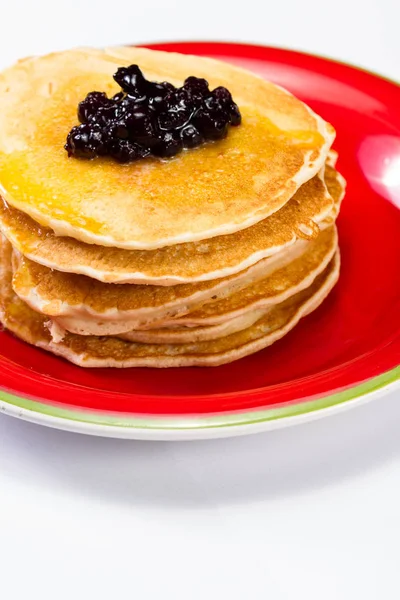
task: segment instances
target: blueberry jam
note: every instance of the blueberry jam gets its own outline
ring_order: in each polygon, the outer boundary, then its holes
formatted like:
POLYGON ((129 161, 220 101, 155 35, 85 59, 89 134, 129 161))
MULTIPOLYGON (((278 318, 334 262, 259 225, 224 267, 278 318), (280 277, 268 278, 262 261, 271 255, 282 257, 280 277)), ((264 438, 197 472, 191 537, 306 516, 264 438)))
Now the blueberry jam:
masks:
POLYGON ((173 157, 184 149, 194 148, 208 141, 218 140, 227 136, 229 125, 238 126, 241 122, 241 114, 230 93, 225 87, 219 87, 211 91, 207 80, 191 76, 186 79, 183 86, 178 88, 167 82, 159 83, 147 81, 137 65, 119 68, 113 77, 123 90, 109 99, 105 93, 93 91, 78 105, 78 117, 81 124, 72 128, 68 135, 65 147, 69 156, 88 159, 107 155, 122 163, 134 161, 151 155, 163 158, 173 157))

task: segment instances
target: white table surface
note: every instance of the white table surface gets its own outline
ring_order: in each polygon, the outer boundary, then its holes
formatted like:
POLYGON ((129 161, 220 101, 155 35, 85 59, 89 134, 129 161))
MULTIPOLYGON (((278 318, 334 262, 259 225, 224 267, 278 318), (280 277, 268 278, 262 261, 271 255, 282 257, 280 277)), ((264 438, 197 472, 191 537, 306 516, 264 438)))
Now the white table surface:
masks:
MULTIPOLYGON (((400 396, 396 394, 329 419, 293 428, 244 438, 208 442, 174 443, 131 442, 93 438, 52 430, 0 416, 0 599, 5 600, 117 600, 129 598, 159 600, 229 599, 388 600, 400 598, 399 555, 400 497, 400 396)), ((290 47, 333 56, 400 79, 400 12, 398 0, 339 0, 335 2, 244 0, 240 9, 235 1, 204 0, 195 3, 188 0, 76 1, 1 0, 0 67, 20 57, 75 45, 102 45, 164 39, 230 39, 290 47)))

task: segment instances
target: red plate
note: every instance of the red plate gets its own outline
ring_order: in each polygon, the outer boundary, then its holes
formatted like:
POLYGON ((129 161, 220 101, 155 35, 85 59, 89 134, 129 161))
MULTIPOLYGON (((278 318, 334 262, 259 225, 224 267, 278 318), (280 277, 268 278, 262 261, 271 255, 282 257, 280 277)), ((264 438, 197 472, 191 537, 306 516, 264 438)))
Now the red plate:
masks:
POLYGON ((400 90, 396 84, 355 68, 325 59, 291 51, 242 44, 189 42, 156 44, 152 48, 214 57, 246 67, 287 88, 335 126, 337 133, 338 167, 348 181, 348 189, 339 220, 342 267, 340 282, 323 306, 304 320, 285 338, 268 349, 232 364, 215 368, 100 370, 84 370, 26 345, 5 332, 0 332, 0 411, 52 426, 102 435, 155 439, 223 436, 270 428, 325 414, 370 397, 375 390, 392 388, 400 379, 400 90))

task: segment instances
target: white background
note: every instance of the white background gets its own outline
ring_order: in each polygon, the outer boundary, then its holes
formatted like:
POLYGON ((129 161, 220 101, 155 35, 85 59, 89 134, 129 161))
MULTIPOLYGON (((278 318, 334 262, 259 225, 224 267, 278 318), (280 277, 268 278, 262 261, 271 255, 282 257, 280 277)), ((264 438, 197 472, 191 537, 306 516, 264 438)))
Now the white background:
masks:
MULTIPOLYGON (((179 600, 267 600, 394 600, 400 597, 399 557, 400 495, 400 397, 393 395, 359 409, 300 427, 240 439, 186 443, 144 443, 91 438, 50 430, 0 416, 0 599, 5 600, 117 600, 124 599, 179 600)), ((209 1, 90 0, 68 1, 1 0, 0 67, 21 56, 79 45, 100 45, 166 39, 230 39, 290 47, 328 55, 400 78, 400 12, 398 0, 337 0, 333 2, 282 0, 209 1)))

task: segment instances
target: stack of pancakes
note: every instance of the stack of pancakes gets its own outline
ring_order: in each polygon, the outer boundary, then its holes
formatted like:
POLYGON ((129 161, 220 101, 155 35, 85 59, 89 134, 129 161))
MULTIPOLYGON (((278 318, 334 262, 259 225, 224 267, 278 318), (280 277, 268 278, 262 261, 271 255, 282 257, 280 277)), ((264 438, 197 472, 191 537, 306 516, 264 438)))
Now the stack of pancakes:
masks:
POLYGON ((318 307, 338 280, 340 260, 335 222, 344 192, 345 182, 335 169, 336 153, 331 150, 335 130, 290 93, 244 70, 210 59, 132 48, 115 48, 103 51, 83 49, 27 59, 5 71, 0 79, 0 230, 0 318, 5 327, 24 340, 86 367, 101 367, 221 365, 258 351, 286 335, 303 317, 318 307), (120 65, 138 64, 148 79, 159 81, 167 80, 178 86, 190 75, 207 78, 211 87, 227 86, 242 112, 242 125, 230 129, 226 139, 189 150, 170 160, 148 159, 122 166, 107 158, 86 161, 68 157, 63 147, 68 130, 76 123, 76 105, 92 90, 117 93, 112 75, 120 65))

